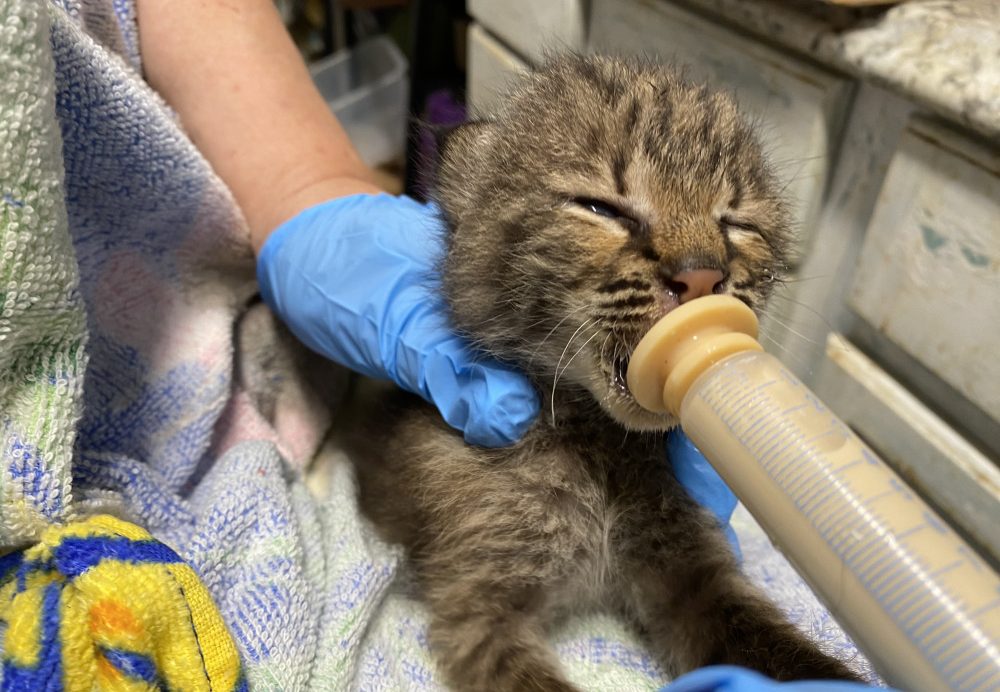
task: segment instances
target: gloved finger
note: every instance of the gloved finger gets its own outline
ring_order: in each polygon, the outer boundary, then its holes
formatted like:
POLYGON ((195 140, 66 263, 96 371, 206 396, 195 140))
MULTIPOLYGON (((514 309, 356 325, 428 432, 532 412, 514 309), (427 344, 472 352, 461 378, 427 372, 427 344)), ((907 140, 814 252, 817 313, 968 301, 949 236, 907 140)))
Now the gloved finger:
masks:
POLYGON ((468 443, 487 447, 507 446, 520 439, 537 416, 540 404, 536 391, 525 376, 473 350, 466 340, 453 333, 447 321, 443 306, 423 282, 399 286, 392 297, 394 314, 380 331, 380 358, 391 378, 404 388, 420 395, 438 408, 447 423, 463 432, 468 443))
POLYGON ((712 466, 680 428, 675 428, 667 434, 667 451, 675 476, 693 499, 713 512, 723 524, 728 523, 737 504, 737 498, 712 466))
POLYGON ((754 671, 736 666, 719 665, 702 668, 683 675, 664 687, 660 692, 777 692, 777 683, 754 671))
POLYGON ((418 394, 437 407, 445 421, 454 428, 463 431, 466 442, 484 447, 500 447, 512 444, 521 438, 538 415, 540 404, 537 392, 524 375, 472 350, 466 341, 448 330, 439 312, 414 310, 395 344, 381 356, 393 380, 405 389, 418 394))
POLYGON ((875 688, 863 684, 844 681, 800 681, 780 683, 751 670, 735 666, 720 665, 703 668, 684 675, 663 688, 660 692, 864 692, 875 688))
POLYGON ((459 339, 440 343, 426 358, 423 364, 429 400, 438 408, 446 422, 463 432, 467 443, 488 447, 509 446, 521 438, 538 415, 540 404, 537 393, 525 376, 500 364, 484 359, 472 360, 466 346, 459 339))
POLYGON ((695 501, 708 509, 716 516, 737 556, 742 556, 736 535, 729 523, 738 501, 736 496, 707 460, 678 426, 667 433, 667 452, 675 477, 695 501))

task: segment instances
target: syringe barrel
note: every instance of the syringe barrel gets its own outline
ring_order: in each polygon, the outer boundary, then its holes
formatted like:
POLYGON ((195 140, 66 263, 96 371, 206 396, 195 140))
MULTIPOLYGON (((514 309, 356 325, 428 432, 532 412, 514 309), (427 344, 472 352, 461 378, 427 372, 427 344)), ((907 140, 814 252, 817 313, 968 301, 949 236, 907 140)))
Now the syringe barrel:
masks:
POLYGON ((681 402, 680 420, 684 430, 864 650, 891 684, 909 690, 1000 690, 1000 578, 842 422, 780 362, 765 352, 749 351, 725 357, 698 376, 681 402))

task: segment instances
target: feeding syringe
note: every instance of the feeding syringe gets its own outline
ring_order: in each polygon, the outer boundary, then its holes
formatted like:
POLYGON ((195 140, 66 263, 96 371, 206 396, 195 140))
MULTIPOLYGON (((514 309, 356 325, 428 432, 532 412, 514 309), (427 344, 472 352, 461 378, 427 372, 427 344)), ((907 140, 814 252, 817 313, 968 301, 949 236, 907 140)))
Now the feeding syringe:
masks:
POLYGON ((1000 690, 1000 578, 921 499, 799 380, 756 342, 757 321, 752 311, 736 299, 720 295, 696 299, 670 312, 643 338, 632 357, 628 372, 629 387, 643 408, 674 413, 687 434, 867 654, 889 683, 907 690, 1000 690))

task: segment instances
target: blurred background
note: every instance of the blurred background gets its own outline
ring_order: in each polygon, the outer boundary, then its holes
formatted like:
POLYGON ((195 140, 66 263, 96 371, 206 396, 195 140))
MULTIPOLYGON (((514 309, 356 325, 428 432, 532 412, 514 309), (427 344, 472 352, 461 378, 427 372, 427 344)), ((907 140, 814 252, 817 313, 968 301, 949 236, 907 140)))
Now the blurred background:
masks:
POLYGON ((284 21, 311 68, 316 82, 366 162, 376 168, 381 184, 392 192, 405 192, 423 199, 433 158, 434 137, 427 127, 454 125, 465 120, 466 36, 470 19, 462 0, 276 0, 284 21))

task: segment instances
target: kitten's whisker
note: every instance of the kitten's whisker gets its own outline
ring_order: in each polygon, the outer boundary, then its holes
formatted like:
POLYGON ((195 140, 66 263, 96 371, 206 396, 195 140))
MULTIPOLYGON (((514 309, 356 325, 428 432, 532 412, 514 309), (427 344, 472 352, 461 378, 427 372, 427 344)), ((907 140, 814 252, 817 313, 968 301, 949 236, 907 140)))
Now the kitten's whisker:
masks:
POLYGON ((609 331, 602 342, 597 355, 599 364, 605 362, 605 352, 609 341, 611 337, 612 333, 609 331))
MULTIPOLYGON (((771 297, 777 297, 799 306, 810 312, 823 322, 823 323, 831 333, 840 333, 834 326, 822 313, 805 303, 790 297, 779 292, 775 292, 771 297)), ((769 315, 773 318, 775 316, 769 315)))
POLYGON ((553 427, 556 427, 555 402, 555 394, 560 374, 560 367, 572 342, 581 331, 589 326, 595 320, 591 318, 583 322, 571 336, 567 341, 561 354, 557 362, 554 375, 550 400, 550 407, 553 427))
POLYGON ((817 275, 805 277, 774 278, 775 283, 782 284, 782 285, 789 284, 801 283, 820 279, 829 278, 831 274, 820 274, 822 275, 817 275))
POLYGON ((829 154, 823 154, 807 157, 791 157, 784 159, 771 160, 772 167, 777 170, 785 166, 792 164, 800 164, 821 159, 827 157, 829 154))
POLYGON ((804 341, 814 346, 820 347, 822 345, 791 327, 791 325, 779 319, 773 313, 768 316, 770 320, 785 329, 792 334, 800 338, 804 341))
POLYGON ((574 354, 569 360, 560 373, 558 373, 558 377, 565 373, 573 361, 582 351, 600 332, 600 330, 596 330, 584 343, 574 354))
POLYGON ((765 340, 775 347, 780 353, 783 360, 787 359, 793 361, 795 365, 805 366, 807 361, 803 355, 795 352, 767 333, 762 331, 759 334, 761 340, 765 340))
POLYGON ((591 306, 588 304, 584 304, 570 311, 551 328, 544 338, 540 340, 535 348, 529 356, 529 362, 533 362, 538 353, 538 351, 562 324, 575 314, 591 306))

